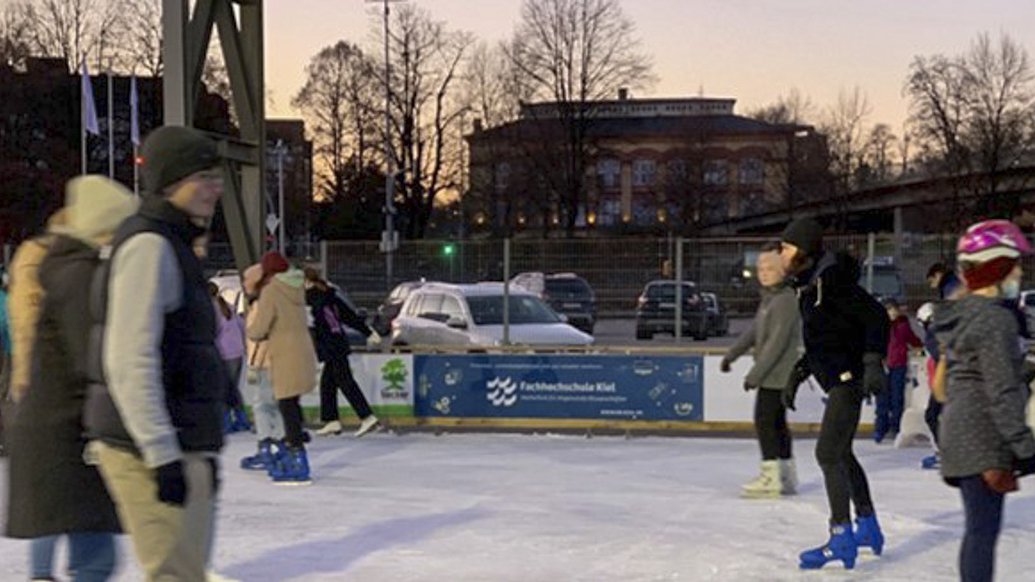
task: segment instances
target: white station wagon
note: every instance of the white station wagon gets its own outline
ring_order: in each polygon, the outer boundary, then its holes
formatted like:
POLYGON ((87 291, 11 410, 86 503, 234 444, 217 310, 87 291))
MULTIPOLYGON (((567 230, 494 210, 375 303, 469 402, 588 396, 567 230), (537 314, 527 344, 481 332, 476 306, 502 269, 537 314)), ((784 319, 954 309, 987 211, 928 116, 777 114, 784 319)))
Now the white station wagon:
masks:
MULTIPOLYGON (((406 300, 398 316, 392 323, 391 340, 394 345, 462 345, 497 346, 502 344, 504 291, 503 283, 482 283, 471 285, 458 285, 439 283, 429 283, 412 292, 406 300)), ((520 345, 584 346, 593 344, 593 338, 570 325, 534 294, 515 286, 511 286, 509 300, 510 343, 520 345)))

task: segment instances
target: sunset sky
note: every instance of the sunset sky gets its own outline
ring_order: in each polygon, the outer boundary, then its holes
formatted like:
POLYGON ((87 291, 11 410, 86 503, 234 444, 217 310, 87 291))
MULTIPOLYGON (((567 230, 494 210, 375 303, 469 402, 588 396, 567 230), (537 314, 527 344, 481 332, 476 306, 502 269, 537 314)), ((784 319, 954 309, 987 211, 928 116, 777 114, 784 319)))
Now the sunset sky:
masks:
MULTIPOLYGON (((821 107, 835 102, 840 89, 859 85, 867 94, 873 110, 868 123, 888 122, 898 134, 908 109, 900 90, 909 64, 915 55, 962 53, 979 32, 1008 33, 1035 56, 1035 0, 622 0, 627 15, 635 22, 646 52, 652 56, 658 83, 649 91, 636 96, 696 96, 702 88, 706 96, 736 97, 738 113, 771 101, 795 87, 821 107)), ((289 102, 303 83, 305 65, 319 49, 342 38, 379 51, 381 37, 371 29, 380 22, 380 6, 361 0, 266 0, 266 72, 273 102, 267 111, 270 117, 298 117, 289 102)), ((519 17, 521 0, 407 0, 430 11, 439 20, 493 42, 509 37, 519 17)))

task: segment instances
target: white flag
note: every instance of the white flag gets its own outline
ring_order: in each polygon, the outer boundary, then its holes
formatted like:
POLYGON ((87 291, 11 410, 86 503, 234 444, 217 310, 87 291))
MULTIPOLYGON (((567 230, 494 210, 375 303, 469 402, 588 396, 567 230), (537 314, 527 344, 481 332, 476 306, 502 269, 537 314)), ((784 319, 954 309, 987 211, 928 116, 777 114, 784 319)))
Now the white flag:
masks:
POLYGON ((138 98, 136 78, 135 75, 131 77, 130 94, 130 132, 131 140, 134 145, 139 146, 140 142, 138 111, 138 107, 139 103, 138 98))
POLYGON ((82 62, 81 81, 82 79, 82 93, 81 100, 82 122, 86 131, 94 135, 99 135, 99 127, 95 103, 92 88, 92 83, 88 71, 85 56, 82 62))

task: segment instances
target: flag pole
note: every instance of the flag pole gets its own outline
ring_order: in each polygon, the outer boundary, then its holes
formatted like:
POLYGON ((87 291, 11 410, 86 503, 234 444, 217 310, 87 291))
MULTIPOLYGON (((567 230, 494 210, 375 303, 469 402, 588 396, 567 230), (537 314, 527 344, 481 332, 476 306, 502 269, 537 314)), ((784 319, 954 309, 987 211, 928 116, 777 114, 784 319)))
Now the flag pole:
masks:
POLYGON ((111 66, 109 65, 107 76, 107 102, 108 110, 107 114, 108 122, 108 146, 109 178, 114 179, 114 114, 113 97, 113 78, 111 72, 111 66))
POLYGON ((80 142, 81 158, 81 174, 87 174, 87 132, 86 127, 87 123, 86 118, 86 94, 84 88, 85 81, 84 78, 86 73, 84 68, 80 66, 80 71, 81 81, 80 85, 81 93, 80 103, 81 121, 80 128, 81 138, 80 142))
POLYGON ((135 195, 139 197, 139 168, 138 164, 139 154, 139 148, 135 143, 133 146, 133 190, 135 195))

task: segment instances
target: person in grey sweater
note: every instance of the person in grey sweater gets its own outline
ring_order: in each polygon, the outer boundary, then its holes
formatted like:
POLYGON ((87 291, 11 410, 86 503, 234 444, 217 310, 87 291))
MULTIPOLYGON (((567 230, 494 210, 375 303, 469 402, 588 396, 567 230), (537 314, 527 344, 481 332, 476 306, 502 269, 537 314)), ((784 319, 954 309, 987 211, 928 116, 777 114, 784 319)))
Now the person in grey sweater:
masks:
POLYGON ((976 224, 968 229, 958 245, 958 260, 970 295, 957 301, 944 304, 935 312, 934 329, 947 364, 946 401, 940 423, 941 472, 945 482, 960 489, 966 516, 966 526, 959 557, 961 580, 968 582, 993 581, 996 543, 1001 526, 1005 494, 1018 489, 1017 477, 1035 472, 1035 439, 1024 420, 1029 391, 1023 378, 1018 320, 1010 304, 1018 297, 1022 272, 1018 259, 1032 250, 1023 234, 1008 221, 994 220, 976 224))
POLYGON ((759 476, 742 487, 742 495, 746 497, 776 497, 795 493, 797 482, 796 470, 792 454, 792 440, 786 417, 787 410, 781 399, 781 392, 788 383, 802 352, 801 323, 796 294, 784 281, 785 277, 778 252, 768 247, 759 255, 757 266, 758 278, 761 285, 761 300, 752 325, 727 352, 720 365, 721 372, 730 373, 733 362, 750 350, 754 349, 754 364, 744 379, 744 390, 758 390, 755 405, 754 420, 762 455, 761 471, 759 476))

